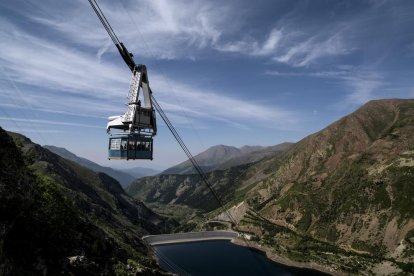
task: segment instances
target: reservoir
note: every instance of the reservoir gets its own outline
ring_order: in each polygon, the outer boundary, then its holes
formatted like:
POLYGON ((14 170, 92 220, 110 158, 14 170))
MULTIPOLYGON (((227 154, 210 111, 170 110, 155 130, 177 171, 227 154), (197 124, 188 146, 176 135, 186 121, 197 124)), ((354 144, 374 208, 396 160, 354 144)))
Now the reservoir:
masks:
POLYGON ((276 263, 267 258, 262 252, 252 249, 234 244, 227 240, 211 240, 209 241, 199 241, 195 242, 158 245, 153 246, 155 252, 159 260, 159 264, 164 270, 176 273, 180 275, 287 275, 328 275, 315 270, 292 267, 276 263))

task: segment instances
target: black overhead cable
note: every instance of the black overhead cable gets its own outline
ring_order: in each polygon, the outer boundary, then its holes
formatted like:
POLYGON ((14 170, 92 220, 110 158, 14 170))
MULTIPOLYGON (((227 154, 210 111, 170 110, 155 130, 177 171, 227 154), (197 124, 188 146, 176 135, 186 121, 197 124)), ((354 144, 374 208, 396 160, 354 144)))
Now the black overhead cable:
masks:
POLYGON ((183 267, 179 265, 174 263, 170 258, 160 251, 162 251, 163 250, 159 250, 155 247, 153 247, 153 250, 160 260, 164 262, 164 264, 170 268, 172 272, 175 272, 179 274, 177 275, 181 275, 185 276, 187 275, 191 276, 191 274, 186 271, 183 267))
MULTIPOLYGON (((202 169, 186 146, 174 127, 154 97, 150 89, 151 100, 159 114, 162 118, 178 143, 186 154, 190 161, 202 180, 203 181, 226 214, 231 223, 237 230, 237 225, 236 221, 232 215, 229 210, 226 209, 221 199, 219 198, 202 169)), ((133 56, 129 53, 118 39, 115 33, 98 5, 95 0, 88 0, 105 29, 120 52, 122 57, 132 71, 136 63, 132 62, 133 68, 123 52, 124 50, 128 56, 133 56)), ((165 260, 167 265, 173 269, 175 268, 181 275, 186 275, 186 271, 182 267, 171 264, 168 259, 161 256, 160 258, 165 260)), ((246 243, 248 247, 252 247, 249 242, 243 234, 241 237, 246 243)), ((254 258, 257 258, 255 254, 253 254, 254 258)))
MULTIPOLYGON (((188 149, 185 144, 168 118, 154 97, 151 90, 151 98, 156 110, 157 110, 160 115, 175 138, 191 162, 193 166, 214 197, 218 202, 220 206, 221 207, 225 210, 224 204, 223 203, 209 182, 205 174, 200 166, 196 160, 188 149)), ((234 219, 231 216, 229 212, 227 212, 227 214, 232 222, 232 223, 236 224, 234 219)))
MULTIPOLYGON (((208 188, 214 197, 217 201, 219 203, 220 207, 227 216, 230 221, 230 223, 234 225, 234 226, 237 231, 237 222, 228 209, 226 209, 222 201, 218 196, 202 169, 196 160, 188 149, 185 144, 168 118, 154 97, 151 90, 150 91, 151 98, 154 106, 157 111, 164 121, 176 140, 184 151, 199 175, 202 180, 208 188)), ((252 247, 249 242, 243 234, 241 237, 244 240, 248 247, 252 247)), ((260 265, 260 261, 254 253, 253 256, 260 265)), ((160 257, 163 258, 163 256, 160 257)), ((262 271, 265 272, 267 271, 262 271)), ((181 274, 184 275, 186 274, 181 274)))
POLYGON ((111 39, 115 45, 120 44, 120 42, 112 28, 96 1, 97 0, 88 0, 90 4, 94 10, 99 19, 109 35, 111 39))
MULTIPOLYGON (((221 207, 226 213, 229 219, 236 227, 236 222, 228 210, 226 210, 224 205, 222 201, 217 194, 208 180, 205 174, 200 166, 189 150, 168 118, 154 97, 151 90, 150 92, 152 101, 156 109, 179 144, 189 159, 196 171, 199 175, 221 207)), ((96 1, 97 0, 88 0, 90 4, 94 10, 99 19, 114 43, 117 47, 121 44, 115 33, 106 18, 96 1)))

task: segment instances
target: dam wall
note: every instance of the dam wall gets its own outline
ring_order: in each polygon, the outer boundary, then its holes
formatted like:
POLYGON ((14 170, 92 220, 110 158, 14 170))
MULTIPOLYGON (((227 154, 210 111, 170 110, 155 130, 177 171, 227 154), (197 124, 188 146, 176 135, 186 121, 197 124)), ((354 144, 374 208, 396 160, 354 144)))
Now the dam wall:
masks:
POLYGON ((209 240, 232 240, 238 237, 238 233, 231 231, 204 231, 202 232, 196 232, 178 233, 170 234, 152 235, 144 236, 142 239, 147 243, 152 246, 166 244, 180 243, 200 241, 209 240))

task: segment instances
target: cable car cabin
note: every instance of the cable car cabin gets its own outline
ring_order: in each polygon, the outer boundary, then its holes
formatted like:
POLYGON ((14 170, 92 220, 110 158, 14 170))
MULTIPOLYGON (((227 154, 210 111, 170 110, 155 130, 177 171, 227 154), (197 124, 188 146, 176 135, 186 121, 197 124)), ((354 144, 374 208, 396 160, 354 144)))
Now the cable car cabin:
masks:
POLYGON ((153 159, 153 140, 151 136, 140 134, 127 134, 123 135, 118 135, 110 137, 109 140, 108 159, 122 159, 126 160, 133 159, 131 160, 140 159, 153 159))

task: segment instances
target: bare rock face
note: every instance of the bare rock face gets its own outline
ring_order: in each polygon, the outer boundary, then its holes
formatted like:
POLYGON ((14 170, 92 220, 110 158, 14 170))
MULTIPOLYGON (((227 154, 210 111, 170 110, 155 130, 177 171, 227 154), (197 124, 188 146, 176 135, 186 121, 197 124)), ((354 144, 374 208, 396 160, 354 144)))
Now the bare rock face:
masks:
POLYGON ((343 245, 366 250, 371 252, 378 251, 385 253, 393 252, 400 242, 414 226, 414 100, 380 100, 369 102, 358 110, 318 132, 303 139, 290 149, 283 157, 278 159, 272 173, 258 189, 254 197, 256 201, 263 202, 271 198, 267 203, 256 208, 261 214, 273 221, 282 221, 298 231, 311 234, 316 237, 343 245))

